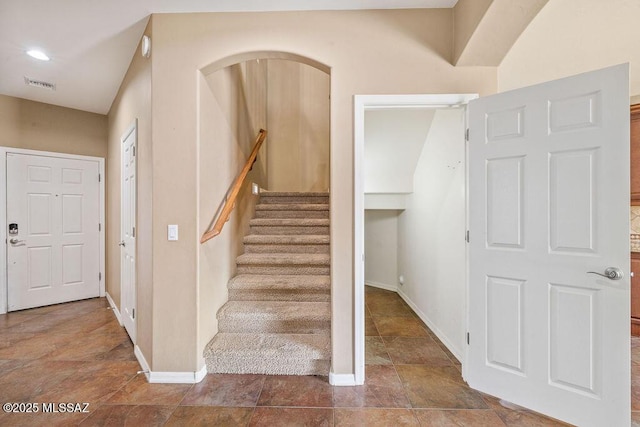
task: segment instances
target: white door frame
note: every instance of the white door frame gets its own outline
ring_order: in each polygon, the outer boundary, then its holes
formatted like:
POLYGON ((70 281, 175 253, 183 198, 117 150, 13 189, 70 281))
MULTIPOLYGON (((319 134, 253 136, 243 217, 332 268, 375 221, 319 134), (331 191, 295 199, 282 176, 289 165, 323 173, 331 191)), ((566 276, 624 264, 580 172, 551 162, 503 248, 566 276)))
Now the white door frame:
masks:
POLYGON ((423 94, 419 95, 354 95, 354 266, 354 359, 355 363, 354 372, 354 385, 364 384, 365 355, 364 277, 364 177, 365 110, 381 108, 435 108, 440 107, 444 108, 466 104, 473 99, 478 98, 477 94, 423 94))
POLYGON ((99 165, 100 183, 99 195, 100 205, 100 224, 102 225, 99 232, 99 249, 101 278, 99 283, 100 287, 99 293, 100 297, 105 297, 105 180, 105 162, 104 158, 98 157, 68 154, 7 147, 0 147, 0 242, 5 241, 0 246, 0 314, 6 313, 8 309, 7 255, 7 246, 6 242, 7 236, 6 208, 7 204, 6 191, 7 184, 6 163, 6 158, 8 153, 68 159, 75 160, 97 161, 99 165))

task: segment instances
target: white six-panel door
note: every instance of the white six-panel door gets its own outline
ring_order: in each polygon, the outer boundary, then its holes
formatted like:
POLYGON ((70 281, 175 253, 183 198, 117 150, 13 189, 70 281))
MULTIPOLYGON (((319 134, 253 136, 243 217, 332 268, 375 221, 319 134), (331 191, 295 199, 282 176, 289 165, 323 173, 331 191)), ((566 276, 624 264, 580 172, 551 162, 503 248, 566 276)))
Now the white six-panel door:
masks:
POLYGON ((630 420, 629 293, 629 159, 628 68, 627 64, 475 100, 470 102, 469 183, 470 240, 469 255, 469 349, 465 366, 465 378, 471 387, 559 419, 582 426, 627 426, 630 420), (603 273, 611 266, 625 275, 617 281, 590 272, 603 273))
POLYGON ((8 153, 6 157, 7 165, 7 224, 17 224, 17 234, 8 234, 7 251, 8 306, 11 311, 99 296, 100 290, 100 200, 99 165, 98 161, 57 158, 44 156, 8 153))
POLYGON ((137 186, 136 175, 136 144, 137 138, 136 127, 134 124, 125 134, 122 139, 122 150, 121 157, 122 161, 121 204, 121 310, 123 325, 134 343, 136 342, 136 321, 135 317, 136 297, 136 236, 135 232, 136 222, 136 190, 137 186))

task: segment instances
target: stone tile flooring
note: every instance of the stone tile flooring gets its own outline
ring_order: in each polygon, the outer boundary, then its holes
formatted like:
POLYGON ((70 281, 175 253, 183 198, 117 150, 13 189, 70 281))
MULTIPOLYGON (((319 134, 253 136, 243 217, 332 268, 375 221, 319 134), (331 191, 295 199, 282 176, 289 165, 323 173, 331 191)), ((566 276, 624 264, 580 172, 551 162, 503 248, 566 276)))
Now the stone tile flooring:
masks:
MULTIPOLYGON (((459 363, 396 293, 366 287, 366 384, 358 387, 331 387, 325 377, 212 374, 196 385, 147 383, 133 354, 133 348, 125 332, 118 324, 104 299, 94 299, 0 315, 0 402, 89 402, 88 413, 10 414, 0 413, 0 426, 162 426, 189 426, 200 425, 223 426, 494 426, 553 426, 562 424, 528 411, 515 411, 502 407, 496 399, 471 390, 462 380, 459 363)), ((640 340, 634 339, 632 343, 632 410, 640 411, 640 340)), ((633 411, 634 425, 640 425, 640 412, 633 411)))

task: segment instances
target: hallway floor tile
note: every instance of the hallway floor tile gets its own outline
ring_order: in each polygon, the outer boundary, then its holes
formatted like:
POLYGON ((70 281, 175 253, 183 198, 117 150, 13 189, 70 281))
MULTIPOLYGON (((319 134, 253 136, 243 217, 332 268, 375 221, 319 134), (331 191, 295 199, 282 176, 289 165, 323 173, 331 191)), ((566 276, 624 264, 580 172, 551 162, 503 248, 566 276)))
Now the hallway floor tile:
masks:
MULTIPOLYGON (((462 379, 459 362, 395 292, 366 287, 366 385, 355 387, 331 387, 326 377, 209 374, 200 384, 149 384, 143 375, 133 353, 133 346, 104 299, 99 298, 0 315, 0 401, 5 402, 89 402, 87 413, 27 414, 0 414, 0 425, 23 426, 99 426, 103 425, 158 426, 227 425, 236 426, 471 426, 475 427, 554 426, 566 425, 526 410, 517 411, 503 407, 496 398, 471 390, 462 379)), ((632 408, 640 410, 640 338, 632 340, 632 408)), ((632 412, 632 425, 640 427, 640 412, 632 412)))

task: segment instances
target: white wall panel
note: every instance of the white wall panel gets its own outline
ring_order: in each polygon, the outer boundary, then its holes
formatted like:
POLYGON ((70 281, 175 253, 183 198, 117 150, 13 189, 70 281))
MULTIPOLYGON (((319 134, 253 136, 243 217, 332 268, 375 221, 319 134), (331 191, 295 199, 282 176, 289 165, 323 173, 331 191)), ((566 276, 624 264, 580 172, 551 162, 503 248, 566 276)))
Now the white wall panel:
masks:
POLYGON ((404 275, 405 284, 398 289, 413 303, 415 308, 457 357, 462 358, 465 344, 465 264, 465 183, 464 110, 460 109, 436 110, 426 141, 418 160, 413 179, 414 192, 406 197, 406 208, 399 217, 399 235, 398 274, 404 275))
POLYGON ((398 281, 398 218, 399 212, 394 210, 365 210, 365 283, 390 288, 396 288, 398 281))

